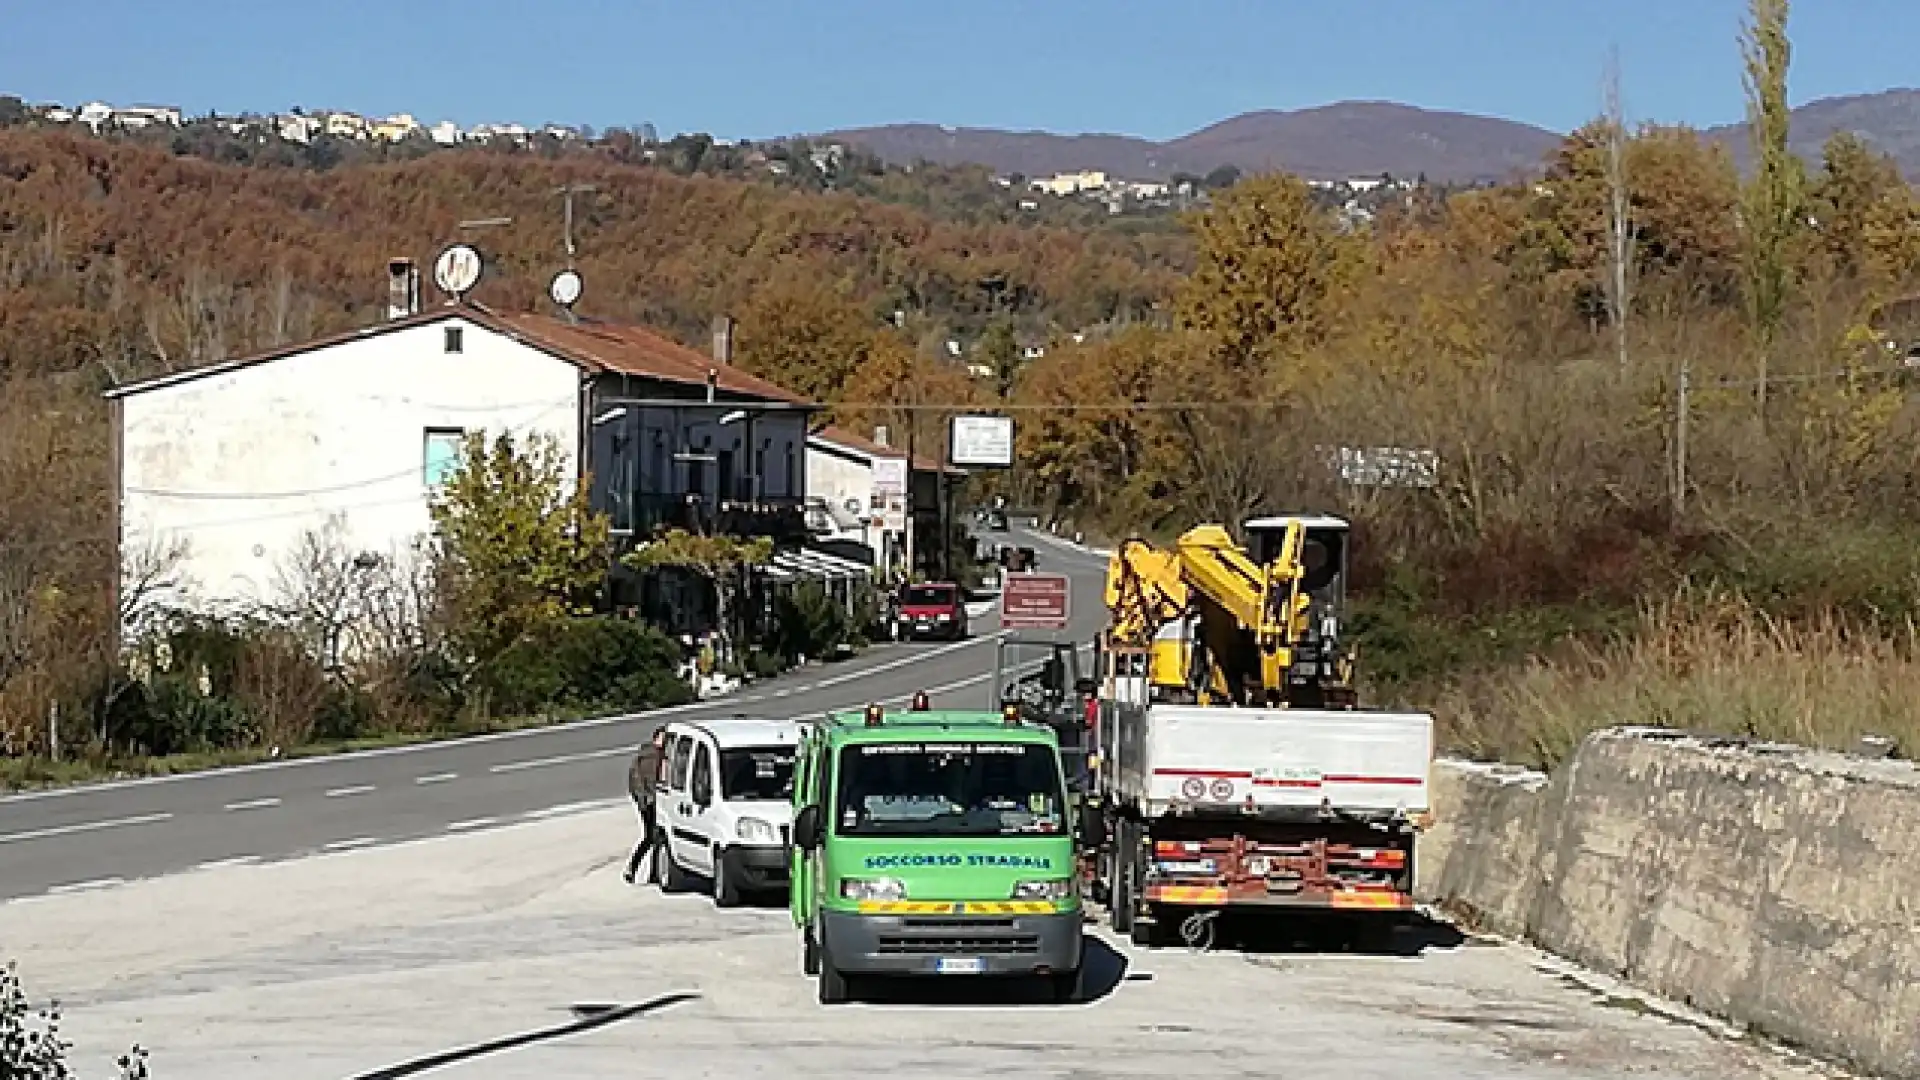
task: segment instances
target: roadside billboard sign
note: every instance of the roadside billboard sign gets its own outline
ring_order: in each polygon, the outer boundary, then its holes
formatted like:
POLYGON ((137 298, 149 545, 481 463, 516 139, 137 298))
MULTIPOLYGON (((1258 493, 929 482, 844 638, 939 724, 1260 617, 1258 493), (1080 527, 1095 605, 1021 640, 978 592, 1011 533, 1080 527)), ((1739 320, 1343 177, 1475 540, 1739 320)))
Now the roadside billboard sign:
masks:
POLYGON ((1068 626, 1070 585, 1066 575, 1054 574, 1009 573, 1003 576, 1003 588, 1001 602, 1001 629, 1065 630, 1068 626))
POLYGON ((984 415, 958 415, 952 417, 949 442, 951 464, 958 467, 1007 468, 1013 464, 1013 421, 1011 417, 984 415))

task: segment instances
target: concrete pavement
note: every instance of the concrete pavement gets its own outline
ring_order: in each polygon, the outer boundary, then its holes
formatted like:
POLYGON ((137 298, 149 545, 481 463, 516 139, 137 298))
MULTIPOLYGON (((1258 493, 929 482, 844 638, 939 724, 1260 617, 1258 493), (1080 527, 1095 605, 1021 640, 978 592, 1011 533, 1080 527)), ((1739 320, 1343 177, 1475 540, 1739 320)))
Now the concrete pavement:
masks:
POLYGON ((151 1048, 156 1077, 313 1080, 405 1074, 393 1067, 451 1053, 462 1056, 431 1073, 504 1078, 750 1076, 939 1078, 1302 1075, 1493 1080, 1635 1076, 1652 1080, 1788 1079, 1817 1075, 1763 1046, 1658 1018, 1635 1001, 1581 989, 1562 967, 1532 951, 1477 939, 1429 945, 1415 956, 1147 952, 1104 938, 1090 947, 1092 999, 1066 1007, 1015 999, 1006 988, 960 981, 890 995, 879 1003, 821 1008, 800 969, 797 939, 783 908, 716 910, 708 898, 624 885, 618 877, 632 815, 620 808, 573 813, 491 831, 256 866, 226 867, 0 906, 0 935, 36 996, 59 996, 81 1075, 107 1075, 112 1057, 136 1040, 151 1048), (692 999, 588 1030, 570 1030, 572 1005, 637 1005, 679 992, 692 999))
MULTIPOLYGON (((447 742, 0 797, 0 901, 44 893, 106 888, 123 881, 218 864, 267 861, 308 853, 373 846, 421 837, 497 827, 565 809, 625 803, 625 772, 630 754, 665 719, 750 713, 800 716, 877 701, 903 703, 924 688, 938 707, 989 707, 997 634, 996 615, 974 621, 975 637, 955 644, 887 644, 846 662, 804 669, 722 699, 663 710, 447 742)), ((1100 603, 1102 559, 1039 534, 1028 534, 1047 552, 1040 569, 1070 573, 1074 583, 1072 640, 1087 642, 1106 618, 1100 603)))

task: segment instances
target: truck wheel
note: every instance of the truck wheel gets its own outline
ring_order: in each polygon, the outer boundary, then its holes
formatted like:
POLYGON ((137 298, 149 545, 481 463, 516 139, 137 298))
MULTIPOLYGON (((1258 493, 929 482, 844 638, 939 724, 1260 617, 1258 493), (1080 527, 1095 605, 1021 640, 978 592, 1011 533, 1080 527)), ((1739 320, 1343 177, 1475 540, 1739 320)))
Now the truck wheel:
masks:
POLYGON ((1128 867, 1123 866, 1121 855, 1117 851, 1109 857, 1109 881, 1112 894, 1109 907, 1109 915, 1111 926, 1116 933, 1125 934, 1130 932, 1134 923, 1133 917, 1136 900, 1128 867))
POLYGON ((1162 947, 1168 942, 1169 936, 1161 921, 1165 916, 1165 909, 1157 909, 1152 913, 1153 917, 1147 921, 1132 921, 1130 928, 1130 939, 1135 946, 1149 949, 1162 947))
POLYGON ((721 908, 737 907, 741 901, 741 895, 737 884, 727 869, 727 863, 724 852, 716 851, 714 858, 714 872, 712 880, 712 893, 715 906, 721 908))
POLYGON ((691 883, 687 874, 674 859, 663 834, 657 851, 659 858, 659 880, 661 890, 665 893, 682 893, 690 890, 691 883))
POLYGON ((815 977, 819 976, 821 972, 821 958, 819 948, 815 941, 811 927, 802 927, 802 964, 803 972, 806 976, 815 977))
POLYGON ((1121 819, 1113 828, 1113 840, 1109 863, 1111 869, 1109 879, 1113 893, 1110 909, 1110 920, 1115 933, 1126 934, 1133 930, 1135 922, 1134 918, 1139 902, 1137 867, 1139 842, 1133 823, 1121 819))
POLYGON ((844 1003, 850 1000, 850 986, 848 978, 834 966, 832 959, 823 952, 819 958, 819 968, 817 986, 818 1001, 822 1004, 835 1004, 844 1003))

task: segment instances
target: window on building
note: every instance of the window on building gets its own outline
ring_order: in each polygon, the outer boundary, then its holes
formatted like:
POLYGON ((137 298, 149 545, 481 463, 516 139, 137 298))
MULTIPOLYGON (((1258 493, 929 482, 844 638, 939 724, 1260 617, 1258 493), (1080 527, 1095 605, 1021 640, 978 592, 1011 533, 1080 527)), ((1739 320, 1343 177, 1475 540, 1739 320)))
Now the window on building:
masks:
POLYGON ((423 467, 423 482, 430 487, 437 487, 444 483, 460 460, 465 433, 462 429, 430 427, 424 431, 423 467))
POLYGON ((458 354, 463 352, 463 327, 457 326, 448 326, 443 329, 444 337, 444 352, 450 354, 458 354))

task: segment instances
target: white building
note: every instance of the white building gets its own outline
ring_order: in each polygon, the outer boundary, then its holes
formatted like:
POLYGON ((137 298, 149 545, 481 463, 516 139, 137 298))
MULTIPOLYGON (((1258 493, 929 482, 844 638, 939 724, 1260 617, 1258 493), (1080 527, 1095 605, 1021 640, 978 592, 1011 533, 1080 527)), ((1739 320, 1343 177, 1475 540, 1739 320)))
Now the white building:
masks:
POLYGON ((308 532, 333 535, 344 552, 402 559, 430 526, 429 501, 468 431, 554 437, 577 478, 584 460, 593 476, 592 501, 633 532, 646 512, 685 513, 690 493, 800 508, 808 406, 794 395, 643 328, 588 321, 575 325, 545 315, 496 313, 471 303, 414 311, 403 298, 388 322, 305 344, 119 387, 109 391, 121 563, 131 578, 164 552, 175 556, 151 604, 214 613, 238 613, 273 604, 289 592, 296 553, 308 532), (765 475, 743 479, 736 466, 758 446, 765 475))
MULTIPOLYGON (((918 545, 936 544, 941 513, 939 463, 916 454, 909 474, 906 451, 889 445, 884 427, 871 440, 832 426, 808 434, 806 459, 809 523, 817 542, 850 541, 862 545, 871 553, 873 565, 883 569, 904 566, 908 481, 911 476, 917 527, 925 533, 918 545)), ((947 467, 946 477, 956 490, 966 471, 947 467)))
POLYGON ((183 120, 182 110, 174 106, 146 105, 135 105, 114 109, 112 115, 115 122, 124 127, 136 129, 158 124, 177 127, 181 125, 183 120))
POLYGON ((274 117, 273 121, 280 137, 287 141, 306 145, 323 131, 324 125, 320 118, 298 114, 287 114, 274 117))
POLYGON ((83 104, 75 115, 78 122, 85 124, 97 131, 114 117, 114 108, 110 104, 96 101, 83 104))
POLYGON ((443 146, 454 146, 464 141, 467 134, 454 122, 450 120, 443 120, 428 129, 429 137, 437 144, 443 146))

